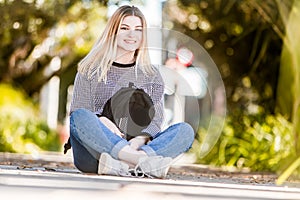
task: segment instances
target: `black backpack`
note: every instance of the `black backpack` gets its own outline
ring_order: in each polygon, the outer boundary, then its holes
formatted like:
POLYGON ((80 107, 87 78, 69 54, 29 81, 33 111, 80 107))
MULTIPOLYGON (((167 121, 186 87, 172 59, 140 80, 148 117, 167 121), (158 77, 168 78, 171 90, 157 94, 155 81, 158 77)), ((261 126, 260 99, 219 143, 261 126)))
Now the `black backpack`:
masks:
MULTIPOLYGON (((104 116, 111 120, 116 125, 120 124, 121 120, 126 119, 126 130, 122 130, 119 126, 120 131, 124 133, 127 140, 129 140, 134 137, 140 135, 144 135, 146 134, 141 132, 150 124, 155 114, 154 104, 150 96, 142 89, 136 88, 132 82, 130 82, 128 87, 124 87, 117 91, 104 105, 102 113, 99 117, 104 116)), ((71 148, 70 137, 67 142, 64 146, 64 154, 71 148)))

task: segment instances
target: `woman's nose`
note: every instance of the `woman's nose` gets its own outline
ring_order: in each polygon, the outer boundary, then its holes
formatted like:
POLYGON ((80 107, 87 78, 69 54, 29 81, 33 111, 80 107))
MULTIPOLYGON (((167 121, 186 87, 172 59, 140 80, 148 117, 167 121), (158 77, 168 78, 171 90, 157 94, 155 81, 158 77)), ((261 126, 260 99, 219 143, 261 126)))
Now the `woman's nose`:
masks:
POLYGON ((128 36, 132 37, 135 36, 135 30, 132 30, 132 29, 128 31, 128 36))
POLYGON ((132 30, 130 30, 128 34, 129 37, 133 37, 134 35, 132 30))

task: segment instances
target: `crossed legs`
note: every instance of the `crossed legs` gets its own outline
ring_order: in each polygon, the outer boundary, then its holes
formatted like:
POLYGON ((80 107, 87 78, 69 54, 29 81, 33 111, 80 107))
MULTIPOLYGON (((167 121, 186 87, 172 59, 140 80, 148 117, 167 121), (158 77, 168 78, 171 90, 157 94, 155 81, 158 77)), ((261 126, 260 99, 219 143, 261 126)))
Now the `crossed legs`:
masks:
POLYGON ((194 139, 194 131, 188 124, 184 123, 175 124, 157 135, 154 139, 146 144, 141 142, 138 146, 133 147, 130 142, 122 138, 111 130, 102 122, 99 119, 96 115, 89 111, 84 109, 78 109, 71 114, 70 123, 70 132, 75 166, 80 170, 84 172, 97 173, 98 164, 101 153, 107 153, 112 156, 112 158, 126 162, 131 166, 135 166, 139 161, 143 157, 160 155, 160 156, 173 158, 187 151, 191 146, 194 139))

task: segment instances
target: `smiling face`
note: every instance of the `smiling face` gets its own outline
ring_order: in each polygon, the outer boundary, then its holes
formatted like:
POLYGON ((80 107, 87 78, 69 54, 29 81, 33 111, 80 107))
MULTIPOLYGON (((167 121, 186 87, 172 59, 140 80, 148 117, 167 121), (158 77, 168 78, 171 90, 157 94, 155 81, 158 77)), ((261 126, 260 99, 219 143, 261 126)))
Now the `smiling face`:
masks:
POLYGON ((140 18, 136 16, 126 16, 121 23, 120 26, 116 39, 117 43, 117 54, 118 56, 122 56, 129 53, 134 53, 141 45, 143 34, 143 29, 142 22, 140 18))

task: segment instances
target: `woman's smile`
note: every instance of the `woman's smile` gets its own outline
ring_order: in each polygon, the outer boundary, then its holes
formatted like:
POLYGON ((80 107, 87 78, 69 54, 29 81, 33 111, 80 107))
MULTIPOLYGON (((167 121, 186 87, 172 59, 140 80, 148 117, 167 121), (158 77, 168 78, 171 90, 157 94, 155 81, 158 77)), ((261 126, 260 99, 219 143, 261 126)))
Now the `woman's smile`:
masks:
POLYGON ((129 39, 125 39, 124 41, 129 44, 135 44, 136 42, 136 40, 129 39))

